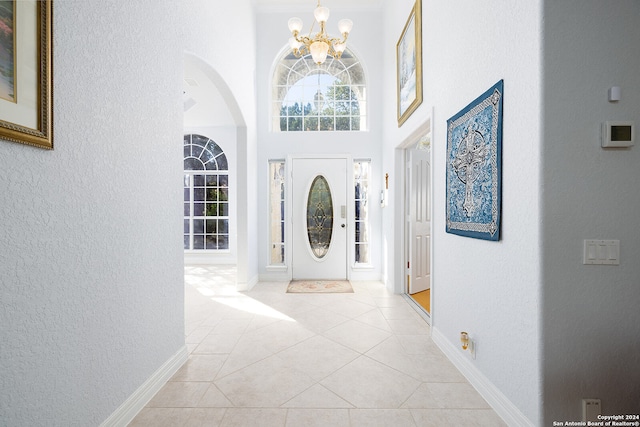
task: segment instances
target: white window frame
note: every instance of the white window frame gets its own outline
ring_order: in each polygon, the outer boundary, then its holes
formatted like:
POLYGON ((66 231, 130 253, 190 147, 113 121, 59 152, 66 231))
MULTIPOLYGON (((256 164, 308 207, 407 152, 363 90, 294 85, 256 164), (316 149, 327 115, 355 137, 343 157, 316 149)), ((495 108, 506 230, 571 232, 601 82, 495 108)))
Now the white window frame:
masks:
MULTIPOLYGON (((230 175, 228 159, 224 151, 214 140, 205 136, 194 133, 184 135, 185 141, 189 137, 191 142, 194 136, 207 139, 207 146, 211 143, 215 145, 221 152, 208 162, 215 160, 217 166, 218 164, 217 159, 223 156, 226 163, 226 169, 194 169, 183 169, 183 179, 188 177, 189 181, 189 186, 184 188, 189 190, 189 215, 183 215, 184 220, 187 220, 189 225, 189 248, 184 250, 185 254, 204 254, 208 253, 223 254, 227 254, 231 252, 232 240, 232 217, 230 214, 232 210, 230 175), (196 202, 194 198, 195 187, 194 178, 197 174, 204 176, 205 182, 204 188, 206 192, 206 176, 225 176, 227 181, 227 198, 224 202, 227 206, 227 215, 218 215, 214 216, 200 215, 195 215, 194 205, 196 202), (222 235, 227 237, 227 247, 223 249, 206 249, 206 220, 221 220, 226 221, 227 228, 226 233, 215 233, 216 237, 222 235), (194 249, 194 235, 199 233, 195 233, 194 226, 194 220, 201 220, 205 221, 205 229, 203 234, 205 238, 203 249, 194 249)), ((193 156, 193 151, 191 151, 191 156, 183 156, 184 159, 191 158, 196 158, 205 164, 200 157, 202 153, 197 156, 193 156)), ((189 142, 189 145, 199 145, 189 142)))
POLYGON ((286 225, 287 209, 287 187, 288 183, 287 176, 287 162, 283 159, 273 159, 269 161, 268 173, 269 175, 268 184, 269 224, 268 231, 269 229, 268 267, 282 268, 286 267, 288 246, 287 245, 287 229, 286 225), (282 170, 281 177, 283 187, 280 190, 281 197, 279 197, 280 205, 279 215, 275 215, 273 203, 275 199, 273 194, 275 175, 272 169, 273 165, 281 165, 282 170), (274 263, 272 256, 272 250, 275 249, 275 245, 280 245, 282 249, 282 262, 274 263), (274 230, 278 224, 281 238, 274 236, 274 230), (276 238, 278 241, 276 244, 276 238))
POLYGON ((353 183, 354 191, 353 196, 354 218, 353 246, 354 250, 353 260, 354 262, 354 267, 370 267, 371 265, 372 250, 371 233, 371 223, 370 219, 372 213, 370 207, 372 199, 371 195, 372 173, 372 168, 371 159, 353 159, 353 183), (358 199, 355 190, 357 183, 355 174, 356 172, 356 164, 363 163, 368 164, 368 177, 364 181, 366 185, 365 194, 358 199), (356 204, 360 201, 364 200, 367 211, 366 219, 358 221, 356 204), (356 235, 358 227, 357 223, 364 224, 364 228, 367 232, 367 242, 359 242, 356 235), (367 251, 368 259, 364 262, 358 261, 356 258, 358 251, 358 246, 367 246, 367 251))
POLYGON ((355 132, 368 130, 367 95, 366 77, 363 65, 351 49, 347 49, 340 60, 330 57, 321 65, 316 65, 310 55, 306 55, 300 58, 295 58, 288 48, 283 51, 275 65, 272 75, 271 108, 271 132, 324 131, 351 131, 355 132), (315 114, 305 115, 305 109, 308 105, 312 106, 318 102, 315 93, 322 93, 323 84, 319 83, 321 76, 327 76, 340 82, 340 86, 348 87, 355 98, 347 102, 351 104, 357 103, 359 111, 358 115, 348 114, 336 114, 334 109, 333 115, 320 114, 318 107, 315 114), (298 83, 315 76, 320 76, 317 84, 306 86, 307 90, 299 89, 306 93, 302 98, 296 97, 300 101, 301 116, 281 116, 281 109, 284 102, 291 91, 298 83), (332 120, 333 129, 323 129, 303 127, 308 116, 310 120, 317 120, 318 126, 323 118, 332 120), (297 130, 288 129, 289 121, 287 119, 287 129, 282 130, 280 125, 282 117, 302 120, 301 129, 297 130), (336 129, 337 120, 349 117, 350 129, 336 129), (359 122, 358 129, 351 129, 355 117, 359 122))

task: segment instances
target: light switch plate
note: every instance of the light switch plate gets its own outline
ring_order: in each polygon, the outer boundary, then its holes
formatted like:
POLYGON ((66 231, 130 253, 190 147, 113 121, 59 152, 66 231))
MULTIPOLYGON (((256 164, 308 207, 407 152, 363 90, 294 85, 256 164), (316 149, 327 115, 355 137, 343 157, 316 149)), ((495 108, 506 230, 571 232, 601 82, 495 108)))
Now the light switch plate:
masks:
POLYGON ((588 240, 584 240, 583 251, 583 265, 620 265, 620 244, 619 240, 596 240, 590 239, 588 240))

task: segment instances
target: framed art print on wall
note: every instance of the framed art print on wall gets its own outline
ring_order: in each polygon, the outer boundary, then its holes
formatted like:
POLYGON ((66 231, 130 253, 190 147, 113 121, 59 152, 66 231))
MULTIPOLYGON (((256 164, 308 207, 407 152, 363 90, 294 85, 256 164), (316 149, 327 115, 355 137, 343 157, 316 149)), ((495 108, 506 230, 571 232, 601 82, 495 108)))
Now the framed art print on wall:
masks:
POLYGON ((422 15, 421 6, 421 0, 416 0, 415 4, 402 32, 401 36, 396 46, 397 72, 397 108, 398 126, 401 126, 422 102, 422 42, 421 19, 422 15))
POLYGON ((501 80, 447 121, 446 188, 446 232, 468 237, 496 241, 500 239, 502 159, 502 121, 503 99, 503 81, 501 80))
POLYGON ((52 0, 0 0, 0 139, 27 144, 48 149, 53 149, 52 124, 52 54, 51 50, 52 36, 52 0))

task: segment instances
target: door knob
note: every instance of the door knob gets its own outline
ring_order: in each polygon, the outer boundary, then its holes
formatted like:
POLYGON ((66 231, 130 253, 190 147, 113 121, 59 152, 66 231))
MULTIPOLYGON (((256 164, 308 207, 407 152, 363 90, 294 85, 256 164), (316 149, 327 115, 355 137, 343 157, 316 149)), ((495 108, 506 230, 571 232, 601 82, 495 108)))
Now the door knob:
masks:
POLYGON ((344 228, 346 227, 346 224, 341 224, 341 227, 344 228))

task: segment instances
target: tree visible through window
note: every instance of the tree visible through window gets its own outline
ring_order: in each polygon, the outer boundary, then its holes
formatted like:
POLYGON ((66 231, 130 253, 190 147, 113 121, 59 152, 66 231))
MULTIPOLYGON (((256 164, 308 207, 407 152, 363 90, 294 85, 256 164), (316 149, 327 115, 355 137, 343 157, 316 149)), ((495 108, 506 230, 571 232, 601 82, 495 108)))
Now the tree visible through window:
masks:
POLYGON ((229 249, 229 187, 228 164, 226 156, 219 146, 209 138, 199 135, 185 135, 184 140, 184 250, 224 250, 229 249))
POLYGON ((297 58, 290 53, 285 55, 277 65, 273 78, 273 107, 272 111, 274 131, 351 131, 366 130, 366 88, 363 67, 353 53, 347 50, 340 59, 330 58, 324 63, 320 65, 315 64, 310 55, 297 58))

